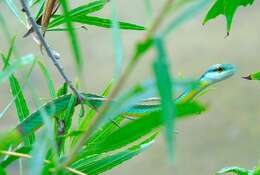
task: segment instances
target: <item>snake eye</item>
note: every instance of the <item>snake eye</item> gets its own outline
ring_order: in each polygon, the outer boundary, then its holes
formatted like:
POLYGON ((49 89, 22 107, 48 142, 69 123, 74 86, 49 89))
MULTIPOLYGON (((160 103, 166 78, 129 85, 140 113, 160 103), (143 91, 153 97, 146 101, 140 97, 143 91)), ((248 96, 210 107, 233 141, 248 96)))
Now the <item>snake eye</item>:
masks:
POLYGON ((221 67, 218 67, 214 70, 218 72, 223 72, 225 70, 221 67))

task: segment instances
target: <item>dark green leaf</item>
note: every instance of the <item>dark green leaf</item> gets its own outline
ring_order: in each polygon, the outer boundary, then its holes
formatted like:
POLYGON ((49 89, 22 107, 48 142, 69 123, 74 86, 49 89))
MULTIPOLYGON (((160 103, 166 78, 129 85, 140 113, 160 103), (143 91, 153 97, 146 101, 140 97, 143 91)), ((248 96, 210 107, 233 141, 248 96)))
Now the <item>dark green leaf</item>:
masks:
POLYGON ((205 24, 210 20, 220 15, 224 15, 226 17, 227 27, 227 33, 229 34, 231 27, 232 21, 235 13, 240 6, 245 6, 253 4, 254 0, 216 0, 216 1, 207 14, 207 15, 204 20, 203 24, 205 24))

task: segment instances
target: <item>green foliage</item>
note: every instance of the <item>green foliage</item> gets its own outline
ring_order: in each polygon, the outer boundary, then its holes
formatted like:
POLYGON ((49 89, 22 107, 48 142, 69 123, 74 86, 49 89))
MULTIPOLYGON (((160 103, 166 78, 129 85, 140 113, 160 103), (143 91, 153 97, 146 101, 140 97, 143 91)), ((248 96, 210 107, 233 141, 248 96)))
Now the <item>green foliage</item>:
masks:
POLYGON ((54 83, 50 74, 48 70, 42 62, 38 60, 37 62, 39 66, 41 71, 42 71, 42 73, 44 76, 47 82, 48 87, 50 94, 50 95, 53 100, 56 96, 55 87, 54 88, 54 83))
MULTIPOLYGON (((15 100, 15 105, 18 118, 20 122, 22 121, 29 116, 30 113, 29 110, 27 103, 23 94, 23 91, 17 78, 13 74, 9 76, 9 83, 12 95, 15 100)), ((9 60, 11 59, 14 47, 15 40, 15 36, 11 41, 11 45, 8 52, 7 56, 2 55, 2 57, 4 64, 3 70, 7 69, 8 67, 9 65, 10 67, 9 60)), ((32 134, 30 135, 24 139, 26 147, 27 146, 31 146, 35 139, 34 134, 32 134)))
MULTIPOLYGON (((7 55, 2 54, 4 68, 0 73, 0 85, 8 78, 10 87, 20 123, 9 131, 0 134, 0 174, 6 174, 4 170, 21 157, 30 158, 28 169, 29 174, 87 174, 91 175, 102 173, 132 158, 147 149, 154 142, 162 127, 165 128, 166 141, 169 155, 173 156, 174 130, 174 120, 200 114, 206 110, 205 106, 194 100, 192 95, 187 97, 189 101, 182 101, 174 95, 180 91, 191 92, 195 89, 200 92, 199 80, 195 81, 178 81, 172 78, 166 48, 164 43, 169 33, 201 12, 211 0, 199 0, 173 17, 162 32, 158 30, 174 8, 179 10, 187 4, 188 0, 181 0, 177 2, 176 7, 166 0, 165 9, 158 12, 158 16, 151 21, 151 25, 147 27, 122 21, 119 20, 116 7, 116 1, 99 0, 89 2, 71 9, 69 7, 68 0, 59 1, 63 14, 52 13, 47 31, 63 31, 67 32, 76 62, 77 68, 82 70, 83 57, 76 32, 76 25, 92 25, 104 28, 111 28, 114 43, 116 67, 115 72, 115 81, 110 81, 100 96, 89 93, 82 93, 82 102, 77 95, 68 91, 71 85, 66 82, 56 91, 52 76, 48 68, 41 62, 37 60, 40 70, 46 81, 51 99, 46 104, 40 104, 34 89, 29 87, 36 107, 34 112, 30 112, 27 103, 27 99, 23 94, 23 87, 13 74, 26 64, 34 64, 35 60, 31 54, 11 61, 12 53, 16 50, 13 39, 7 55), (148 81, 133 85, 125 91, 121 91, 124 84, 136 65, 146 53, 152 49, 156 51, 157 55, 153 62, 154 80, 148 81), (141 31, 148 32, 137 43, 124 73, 122 66, 124 55, 123 44, 120 33, 120 29, 141 31), (111 5, 111 19, 92 15, 102 10, 107 5, 111 5), (150 98, 159 95, 160 99, 151 100, 150 98), (9 150, 10 155, 4 150, 9 150)), ((218 0, 209 11, 204 23, 221 14, 225 15, 227 19, 228 32, 230 31, 232 19, 238 7, 252 4, 254 0, 241 0, 237 1, 225 0, 218 0), (224 7, 228 11, 223 11, 224 7)), ((28 0, 28 4, 38 25, 41 26, 41 16, 45 9, 44 0, 28 0)), ((221 174, 232 172, 242 175, 259 175, 259 169, 249 170, 236 167, 230 167, 217 172, 221 174)), ((4 0, 11 12, 23 23, 27 23, 24 19, 13 0, 4 0)), ((7 110, 12 105, 11 101, 0 114, 0 118, 5 115, 7 110)), ((146 0, 148 14, 153 14, 151 4, 146 0)), ((258 73, 250 75, 250 79, 259 79, 258 73)), ((0 19, 0 25, 6 24, 0 19)), ((7 25, 4 32, 8 33, 7 25)))
POLYGON ((25 65, 32 64, 34 61, 34 56, 32 55, 27 55, 20 58, 16 59, 15 60, 15 61, 7 67, 4 71, 0 72, 0 84, 6 79, 12 75, 12 74, 23 66, 25 65))
MULTIPOLYGON (((73 22, 77 22, 83 24, 92 25, 105 28, 111 28, 112 26, 112 21, 109 19, 97 17, 91 16, 81 16, 83 17, 79 17, 72 20, 73 22)), ((142 26, 125 22, 119 22, 119 27, 120 29, 135 30, 143 30, 146 29, 142 26)))
POLYGON ((151 137, 140 143, 134 145, 127 149, 111 155, 102 156, 98 155, 95 155, 90 157, 76 162, 72 164, 72 166, 86 173, 87 174, 98 174, 110 169, 128 160, 147 149, 153 141, 156 135, 152 135, 151 137))
POLYGON ((80 48, 78 43, 78 39, 76 33, 75 33, 73 25, 71 20, 72 18, 69 13, 69 9, 67 0, 61 0, 60 2, 63 9, 64 15, 64 20, 66 24, 68 29, 68 33, 73 51, 76 62, 77 65, 80 70, 82 69, 82 61, 80 48))
POLYGON ((0 166, 0 174, 3 175, 7 175, 7 174, 4 168, 0 166))
POLYGON ((242 77, 248 80, 260 80, 260 72, 256 72, 256 73, 251 74, 245 77, 242 77))
POLYGON ((165 127, 165 137, 167 142, 168 154, 171 158, 173 154, 173 136, 172 132, 174 131, 174 126, 173 126, 175 115, 175 111, 176 109, 174 107, 175 105, 172 100, 173 99, 172 88, 172 79, 170 75, 169 67, 168 58, 167 54, 165 50, 164 41, 160 39, 156 39, 155 42, 156 48, 157 46, 158 57, 155 61, 153 65, 155 75, 157 83, 158 90, 161 97, 162 117, 165 127))
POLYGON ((203 22, 205 24, 210 20, 215 18, 220 15, 224 15, 226 17, 227 27, 227 34, 229 34, 231 27, 232 21, 235 13, 240 6, 245 6, 253 4, 254 0, 216 0, 216 1, 209 11, 203 22))
POLYGON ((226 167, 216 173, 220 175, 221 174, 233 173, 237 175, 259 175, 260 171, 259 173, 259 169, 248 170, 244 168, 236 167, 226 167))

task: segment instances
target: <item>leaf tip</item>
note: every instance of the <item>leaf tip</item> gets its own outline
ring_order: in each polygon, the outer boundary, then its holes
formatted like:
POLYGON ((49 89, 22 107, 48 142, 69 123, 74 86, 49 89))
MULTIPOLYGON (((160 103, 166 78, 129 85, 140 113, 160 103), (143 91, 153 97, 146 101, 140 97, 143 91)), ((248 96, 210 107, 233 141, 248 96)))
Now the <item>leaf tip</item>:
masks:
POLYGON ((252 79, 251 75, 249 75, 241 78, 248 80, 252 80, 252 79))

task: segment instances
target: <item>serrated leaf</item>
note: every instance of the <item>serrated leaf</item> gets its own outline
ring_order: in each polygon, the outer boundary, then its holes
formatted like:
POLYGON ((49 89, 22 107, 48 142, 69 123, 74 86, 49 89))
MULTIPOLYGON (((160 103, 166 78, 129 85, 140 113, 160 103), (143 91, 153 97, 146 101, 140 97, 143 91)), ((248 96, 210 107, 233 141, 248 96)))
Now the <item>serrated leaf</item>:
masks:
POLYGON ((210 20, 215 18, 220 15, 224 15, 226 17, 227 33, 228 35, 231 29, 231 26, 233 18, 237 10, 240 6, 244 6, 251 5, 253 4, 254 0, 216 0, 216 1, 209 11, 208 12, 204 20, 203 24, 205 24, 210 20))

